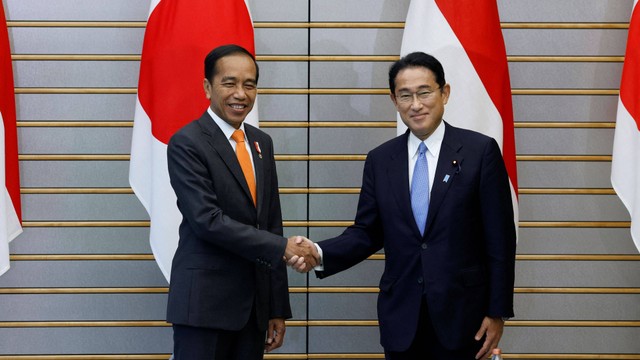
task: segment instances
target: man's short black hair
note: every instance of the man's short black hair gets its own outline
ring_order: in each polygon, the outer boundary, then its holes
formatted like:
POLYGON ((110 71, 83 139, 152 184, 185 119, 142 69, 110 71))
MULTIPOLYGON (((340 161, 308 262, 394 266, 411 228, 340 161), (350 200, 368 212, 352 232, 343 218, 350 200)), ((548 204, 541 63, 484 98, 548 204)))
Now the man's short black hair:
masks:
POLYGON ((244 54, 250 57, 253 61, 255 65, 256 71, 256 84, 259 76, 259 68, 255 58, 249 51, 239 45, 231 44, 220 46, 212 50, 205 58, 204 63, 205 77, 212 84, 213 78, 216 74, 216 64, 218 60, 226 56, 237 54, 244 54))
POLYGON ((392 94, 395 94, 395 80, 399 72, 404 69, 414 67, 423 67, 432 71, 435 76, 435 81, 441 89, 446 84, 444 70, 441 63, 433 56, 422 52, 413 52, 403 57, 397 61, 390 67, 389 74, 389 87, 392 94))

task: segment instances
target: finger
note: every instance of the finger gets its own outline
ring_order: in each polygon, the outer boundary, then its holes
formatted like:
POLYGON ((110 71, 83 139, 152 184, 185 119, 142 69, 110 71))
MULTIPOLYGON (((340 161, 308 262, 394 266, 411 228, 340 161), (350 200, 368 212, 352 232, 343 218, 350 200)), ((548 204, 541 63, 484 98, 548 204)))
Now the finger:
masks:
POLYGON ((297 236, 296 239, 296 244, 298 244, 298 245, 302 243, 303 241, 304 243, 304 237, 300 236, 297 236))
POLYGON ((318 265, 315 257, 311 256, 312 255, 308 255, 303 259, 305 260, 304 262, 312 267, 314 267, 318 265))
POLYGON ((306 265, 303 257, 300 257, 296 263, 292 266, 297 272, 302 273, 306 267, 306 265))
MULTIPOLYGON (((478 359, 488 356, 488 339, 485 339, 485 340, 481 349, 477 353, 475 358, 478 359)), ((487 329, 485 322, 483 320, 483 322, 478 332, 476 333, 475 338, 476 341, 480 341, 485 334, 487 329)))
POLYGON ((478 359, 484 359, 488 357, 489 356, 489 352, 490 350, 489 345, 487 341, 486 340, 483 344, 482 348, 477 353, 475 358, 478 359))
POLYGON ((297 255, 293 255, 287 262, 288 267, 289 266, 293 266, 297 263, 298 263, 300 258, 302 258, 297 255))

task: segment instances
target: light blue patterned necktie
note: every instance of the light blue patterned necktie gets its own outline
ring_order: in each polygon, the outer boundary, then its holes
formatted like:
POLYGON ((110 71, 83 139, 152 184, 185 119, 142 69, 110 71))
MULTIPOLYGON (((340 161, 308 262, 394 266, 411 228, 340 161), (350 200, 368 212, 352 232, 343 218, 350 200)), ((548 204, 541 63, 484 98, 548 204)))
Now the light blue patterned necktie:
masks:
POLYGON ((420 231, 420 235, 424 235, 429 204, 429 171, 426 156, 427 146, 422 142, 421 142, 418 149, 419 153, 415 164, 411 186, 411 203, 415 221, 420 231))

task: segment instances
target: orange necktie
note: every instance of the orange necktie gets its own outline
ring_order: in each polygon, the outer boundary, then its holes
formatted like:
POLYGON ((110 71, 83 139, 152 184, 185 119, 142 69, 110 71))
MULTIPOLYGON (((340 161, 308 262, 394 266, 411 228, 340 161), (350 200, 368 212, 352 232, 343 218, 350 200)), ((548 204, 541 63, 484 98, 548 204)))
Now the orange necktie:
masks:
POLYGON ((253 200, 255 206, 257 204, 255 179, 251 161, 250 156, 246 149, 245 142, 244 134, 242 130, 238 129, 239 130, 235 130, 231 137, 236 143, 236 154, 241 167, 250 190, 253 200))

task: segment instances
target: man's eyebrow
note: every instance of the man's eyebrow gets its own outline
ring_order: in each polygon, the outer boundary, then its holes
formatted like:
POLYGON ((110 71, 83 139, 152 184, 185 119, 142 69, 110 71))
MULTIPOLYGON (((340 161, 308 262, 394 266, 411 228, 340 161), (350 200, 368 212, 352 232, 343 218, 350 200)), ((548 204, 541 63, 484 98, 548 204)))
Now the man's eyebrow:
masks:
POLYGON ((236 77, 232 76, 226 76, 221 79, 221 82, 232 81, 236 81, 237 79, 236 77))
MULTIPOLYGON (((433 90, 434 88, 429 85, 422 85, 418 87, 417 90, 433 90)), ((412 91, 408 88, 405 87, 398 89, 398 92, 407 92, 412 91)), ((437 87, 436 88, 437 90, 437 87)))

